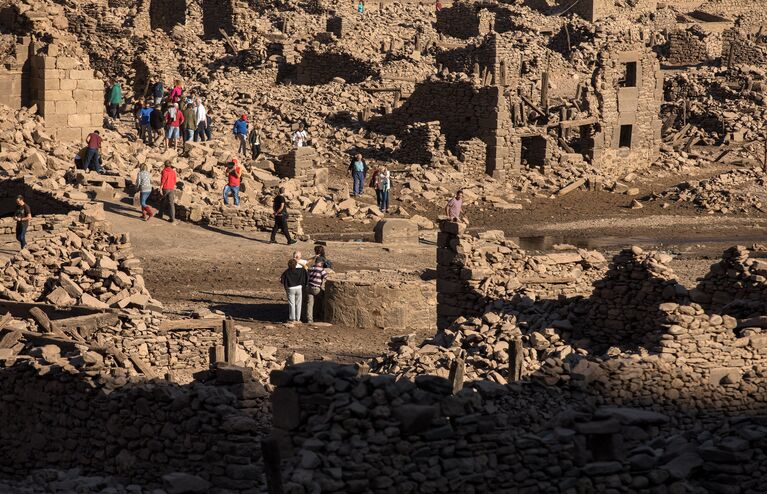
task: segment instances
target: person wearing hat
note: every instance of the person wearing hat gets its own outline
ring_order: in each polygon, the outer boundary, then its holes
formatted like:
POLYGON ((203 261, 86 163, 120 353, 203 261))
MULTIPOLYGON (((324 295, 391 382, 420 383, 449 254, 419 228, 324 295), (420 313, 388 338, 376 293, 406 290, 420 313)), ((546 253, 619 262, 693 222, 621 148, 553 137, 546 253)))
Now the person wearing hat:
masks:
POLYGON ((245 156, 247 152, 246 138, 248 134, 248 119, 246 114, 243 114, 239 119, 235 121, 233 129, 233 133, 238 140, 239 144, 238 153, 245 156))
POLYGON ((227 184, 224 188, 223 194, 224 204, 228 206, 228 197, 230 193, 233 195, 234 206, 239 206, 240 201, 239 196, 240 185, 241 183, 242 169, 238 163, 238 161, 235 157, 231 162, 227 163, 227 184))

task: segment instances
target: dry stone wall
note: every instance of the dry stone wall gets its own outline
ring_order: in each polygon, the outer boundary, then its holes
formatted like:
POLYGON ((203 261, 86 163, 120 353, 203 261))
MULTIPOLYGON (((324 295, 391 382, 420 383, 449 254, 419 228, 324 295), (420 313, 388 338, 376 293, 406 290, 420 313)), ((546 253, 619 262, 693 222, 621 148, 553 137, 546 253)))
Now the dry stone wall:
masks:
POLYGON ((168 485, 163 476, 174 474, 178 481, 191 482, 197 492, 224 490, 228 492, 251 492, 263 485, 259 438, 262 422, 254 420, 267 414, 266 392, 261 384, 254 381, 247 370, 236 368, 219 369, 212 384, 196 383, 180 386, 165 382, 146 382, 130 380, 124 375, 101 375, 96 361, 89 356, 81 360, 80 368, 62 364, 61 359, 48 352, 41 362, 29 361, 0 372, 0 390, 3 396, 3 406, 0 410, 0 442, 4 461, 0 468, 6 476, 22 476, 38 468, 80 468, 84 471, 119 475, 143 484, 170 487, 172 492, 187 492, 179 485, 168 485), (62 407, 66 407, 67 413, 61 414, 62 407))

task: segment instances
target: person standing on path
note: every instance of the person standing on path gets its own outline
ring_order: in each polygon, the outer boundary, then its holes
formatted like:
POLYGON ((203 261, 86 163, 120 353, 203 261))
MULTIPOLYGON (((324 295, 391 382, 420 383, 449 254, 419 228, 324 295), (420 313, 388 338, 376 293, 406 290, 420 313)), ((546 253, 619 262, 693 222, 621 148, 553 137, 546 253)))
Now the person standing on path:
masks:
POLYGON ((288 260, 288 268, 281 274, 281 281, 286 292, 289 308, 288 324, 299 322, 301 318, 302 298, 302 292, 307 283, 307 270, 298 265, 295 259, 288 260))
POLYGON ((16 221, 16 239, 20 244, 20 248, 23 249, 27 246, 26 235, 32 216, 31 210, 24 200, 23 196, 19 195, 16 199, 16 211, 14 217, 16 221))
POLYGON ((252 158, 253 160, 257 160, 257 159, 260 154, 261 145, 260 138, 260 130, 254 125, 248 137, 248 142, 251 148, 252 158))
POLYGON ((247 156, 247 150, 246 141, 248 134, 248 122, 247 115, 243 114, 240 118, 235 121, 233 128, 233 133, 239 144, 237 153, 243 156, 247 156))
POLYGON ((147 163, 142 163, 136 178, 135 186, 139 193, 141 210, 142 210, 142 219, 146 221, 155 215, 147 203, 149 197, 152 191, 151 178, 149 173, 147 163))
POLYGON ((352 198, 363 194, 365 177, 367 172, 367 165, 361 154, 357 154, 351 162, 349 167, 353 180, 353 189, 352 198))
POLYGON ((183 113, 179 109, 178 103, 174 103, 167 111, 165 115, 165 122, 167 126, 166 145, 166 149, 169 149, 172 141, 174 149, 176 149, 180 141, 180 128, 184 121, 183 113))
POLYGON ((164 211, 168 213, 170 224, 175 224, 175 194, 177 178, 177 174, 172 165, 171 161, 165 161, 164 168, 161 173, 161 195, 162 193, 161 205, 158 211, 158 218, 162 219, 164 211))
POLYGON ((288 214, 286 200, 284 196, 284 188, 280 188, 278 195, 274 197, 273 205, 274 225, 271 234, 270 243, 276 243, 276 235, 278 230, 281 230, 287 240, 287 244, 291 245, 297 242, 291 238, 288 226, 288 214))
POLYGON ((176 80, 174 83, 174 86, 170 93, 168 97, 169 103, 173 104, 174 103, 179 103, 182 97, 183 91, 180 80, 176 80))
POLYGON ((319 297, 324 287, 325 281, 328 275, 324 267, 324 259, 318 255, 313 262, 313 266, 309 269, 307 274, 306 297, 306 303, 305 318, 307 323, 312 324, 314 321, 315 299, 319 297))
POLYGON ((370 187, 374 189, 376 196, 376 202, 379 209, 381 209, 381 195, 380 190, 378 186, 377 177, 381 170, 380 166, 374 168, 371 178, 368 184, 370 187))
POLYGON ((183 137, 184 143, 191 141, 194 138, 194 134, 197 126, 196 121, 196 110, 192 103, 186 103, 183 112, 184 121, 183 124, 184 133, 183 137))
POLYGON ((237 159, 233 159, 230 163, 227 164, 227 184, 224 188, 223 195, 224 205, 228 206, 228 196, 232 192, 234 205, 236 208, 240 203, 239 193, 242 173, 242 169, 239 165, 237 159))
POLYGON ((194 138, 195 142, 208 140, 210 139, 206 139, 207 133, 208 119, 207 110, 202 101, 198 96, 196 103, 195 111, 196 123, 196 128, 194 138))
POLYGON ((120 119, 120 107, 124 100, 122 90, 119 82, 115 81, 110 89, 108 103, 109 116, 115 119, 120 119))
POLYGON ((315 257, 320 258, 323 263, 323 267, 327 269, 332 269, 333 264, 332 261, 327 258, 325 248, 323 245, 319 244, 314 246, 314 251, 315 257))
POLYGON ((102 144, 102 139, 98 130, 95 130, 86 137, 87 151, 84 167, 85 171, 89 171, 92 163, 94 169, 99 173, 103 173, 103 169, 99 164, 99 155, 102 144))
POLYGON ((377 193, 380 197, 379 208, 383 213, 388 213, 389 201, 389 193, 391 185, 390 173, 385 165, 382 165, 376 178, 376 187, 377 193))
POLYGON ((151 144, 153 146, 157 145, 158 140, 162 140, 164 137, 164 119, 160 104, 155 106, 150 115, 150 123, 153 134, 152 133, 151 144))
POLYGON ((308 135, 304 128, 304 124, 299 124, 299 128, 294 133, 292 136, 292 142, 294 147, 297 148, 304 147, 308 145, 308 135))
POLYGON ((456 222, 461 220, 463 194, 463 190, 458 190, 455 195, 455 197, 450 199, 447 203, 445 210, 445 213, 449 220, 456 222))
POLYGON ((149 145, 152 140, 152 133, 151 116, 154 111, 148 99, 139 113, 139 117, 140 137, 145 145, 149 145))

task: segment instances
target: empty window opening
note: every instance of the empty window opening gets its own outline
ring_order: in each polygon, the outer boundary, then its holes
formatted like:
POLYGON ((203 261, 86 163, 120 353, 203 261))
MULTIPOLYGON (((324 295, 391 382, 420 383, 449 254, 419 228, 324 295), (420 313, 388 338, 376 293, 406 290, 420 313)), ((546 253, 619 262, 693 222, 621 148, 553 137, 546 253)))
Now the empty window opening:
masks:
POLYGON ((620 87, 637 87, 637 62, 628 62, 623 64, 623 73, 622 78, 620 81, 620 87))
POLYGON ((633 125, 621 125, 620 130, 620 136, 619 147, 624 147, 631 148, 632 144, 633 125))

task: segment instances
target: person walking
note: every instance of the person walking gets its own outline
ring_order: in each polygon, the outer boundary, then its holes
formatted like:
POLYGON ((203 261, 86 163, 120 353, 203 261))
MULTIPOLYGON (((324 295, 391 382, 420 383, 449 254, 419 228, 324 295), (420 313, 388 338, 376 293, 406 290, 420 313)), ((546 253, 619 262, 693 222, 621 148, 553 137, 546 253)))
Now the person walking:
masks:
POLYGON ((142 219, 146 221, 153 217, 154 214, 151 207, 148 206, 147 201, 152 191, 151 178, 148 170, 148 166, 146 163, 142 163, 136 178, 135 186, 139 193, 141 210, 142 210, 142 219))
POLYGON ((109 93, 108 104, 109 116, 115 119, 120 119, 120 107, 124 101, 123 94, 120 83, 115 81, 111 87, 109 93))
POLYGON ((196 103, 195 113, 196 119, 196 128, 194 138, 195 142, 208 140, 210 139, 206 139, 208 122, 207 110, 200 98, 197 98, 196 103))
POLYGON ((156 81, 152 87, 152 93, 154 106, 158 106, 161 105, 164 97, 164 86, 161 80, 156 81))
POLYGON ((29 206, 25 201, 23 196, 19 195, 16 199, 16 210, 13 218, 16 220, 16 238, 20 245, 21 250, 25 248, 27 244, 26 239, 26 235, 32 216, 31 210, 29 206))
POLYGON ((365 5, 364 0, 359 0, 357 6, 357 10, 360 14, 364 13, 365 9, 365 5))
POLYGON ((317 256, 314 260, 312 265, 307 272, 306 299, 305 319, 308 324, 312 324, 314 320, 315 309, 319 309, 319 307, 315 307, 315 300, 318 299, 323 290, 325 282, 328 274, 325 270, 323 257, 317 256))
POLYGON ((288 324, 299 322, 301 318, 302 298, 302 292, 307 283, 307 270, 298 265, 295 259, 288 260, 288 268, 281 274, 281 281, 286 292, 289 308, 288 324))
POLYGON ((95 170, 99 173, 103 173, 103 169, 99 164, 99 155, 102 144, 102 139, 98 130, 95 130, 86 137, 87 151, 84 167, 85 171, 89 171, 92 165, 95 170))
POLYGON ((148 99, 139 113, 139 117, 140 137, 145 145, 149 145, 152 140, 152 131, 151 118, 154 111, 148 99))
POLYGON ((233 133, 235 137, 239 143, 238 151, 237 151, 239 155, 247 156, 247 152, 246 139, 248 135, 248 122, 247 115, 243 114, 240 118, 235 121, 233 128, 233 133))
POLYGON ((382 165, 376 178, 376 186, 377 196, 380 196, 379 208, 383 213, 388 213, 389 201, 389 193, 391 185, 390 173, 385 165, 382 165))
POLYGON ((165 122, 167 127, 166 142, 166 149, 169 149, 172 140, 174 149, 178 147, 180 139, 180 128, 184 121, 183 113, 179 109, 178 103, 173 103, 173 105, 169 108, 165 114, 165 122))
POLYGON ((455 195, 455 197, 450 199, 447 203, 445 209, 445 213, 449 220, 452 221, 457 222, 461 220, 463 194, 463 190, 458 190, 455 195))
POLYGON ((178 104, 182 98, 183 90, 181 86, 181 80, 174 80, 174 86, 171 91, 168 97, 169 103, 174 104, 174 103, 178 104))
POLYGON ((157 215, 160 220, 163 216, 163 213, 168 213, 170 224, 175 224, 175 194, 177 178, 177 174, 173 167, 172 162, 168 160, 164 164, 164 168, 161 173, 161 196, 162 194, 161 204, 157 215))
POLYGON ((276 235, 279 229, 281 230, 287 240, 287 244, 291 245, 297 242, 291 238, 287 223, 288 215, 286 200, 284 196, 284 188, 280 188, 278 195, 274 197, 273 206, 274 224, 271 234, 270 243, 276 243, 276 235))
POLYGON ((156 146, 158 141, 164 140, 164 118, 163 113, 160 105, 155 105, 150 115, 150 123, 152 131, 151 144, 152 146, 156 146))
POLYGON ((304 128, 304 124, 299 124, 299 128, 294 133, 292 136, 292 142, 295 148, 304 147, 308 145, 308 135, 304 128))
POLYGON ((353 180, 353 189, 352 198, 363 194, 364 182, 367 171, 367 165, 361 154, 357 154, 351 162, 349 167, 353 180))
POLYGON ((233 196, 234 207, 238 207, 240 203, 239 194, 242 172, 242 168, 239 166, 237 158, 227 164, 227 184, 224 188, 223 195, 224 205, 228 206, 228 197, 231 192, 233 196))
POLYGON ((196 120, 196 110, 192 103, 187 103, 184 108, 183 115, 184 143, 191 141, 194 137, 195 132, 197 127, 196 120))
POLYGON ((260 130, 254 126, 250 133, 248 137, 248 142, 251 148, 252 159, 256 161, 260 154, 261 143, 260 142, 260 130))

